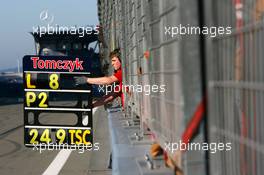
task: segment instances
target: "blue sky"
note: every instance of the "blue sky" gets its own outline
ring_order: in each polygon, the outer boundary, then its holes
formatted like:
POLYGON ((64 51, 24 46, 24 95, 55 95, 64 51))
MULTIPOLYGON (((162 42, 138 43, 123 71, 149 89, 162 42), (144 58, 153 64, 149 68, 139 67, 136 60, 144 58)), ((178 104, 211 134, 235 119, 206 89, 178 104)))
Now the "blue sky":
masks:
POLYGON ((24 55, 33 54, 35 53, 35 49, 33 37, 28 33, 33 30, 33 26, 46 26, 47 24, 40 20, 40 13, 44 10, 48 10, 48 12, 54 16, 53 24, 57 24, 60 26, 71 26, 78 25, 76 26, 94 25, 98 24, 97 9, 97 0, 74 0, 76 1, 68 0, 41 0, 43 1, 35 0, 27 0, 23 1, 19 0, 6 0, 1 2, 0 9, 0 53, 0 58, 1 62, 0 66, 0 70, 17 66, 17 61, 19 58, 20 64, 24 55))

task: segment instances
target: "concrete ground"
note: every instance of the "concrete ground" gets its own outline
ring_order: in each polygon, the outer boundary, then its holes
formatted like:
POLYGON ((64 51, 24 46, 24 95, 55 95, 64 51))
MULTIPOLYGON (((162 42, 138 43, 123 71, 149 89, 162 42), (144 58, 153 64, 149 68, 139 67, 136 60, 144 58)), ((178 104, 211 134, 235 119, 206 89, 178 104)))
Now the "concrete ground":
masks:
POLYGON ((47 150, 41 153, 40 152, 24 146, 23 109, 23 104, 16 104, 14 105, 10 105, 0 106, 0 126, 1 124, 0 133, 0 175, 11 175, 15 174, 26 175, 33 175, 46 173, 47 174, 55 174, 68 175, 72 174, 77 175, 84 175, 91 174, 98 175, 111 174, 111 170, 107 169, 110 150, 111 150, 110 145, 107 113, 102 106, 94 113, 93 125, 94 127, 94 143, 99 142, 99 151, 85 151, 83 154, 76 150, 71 152, 56 150, 51 151, 47 150), (65 160, 64 164, 60 161, 60 157, 65 160))

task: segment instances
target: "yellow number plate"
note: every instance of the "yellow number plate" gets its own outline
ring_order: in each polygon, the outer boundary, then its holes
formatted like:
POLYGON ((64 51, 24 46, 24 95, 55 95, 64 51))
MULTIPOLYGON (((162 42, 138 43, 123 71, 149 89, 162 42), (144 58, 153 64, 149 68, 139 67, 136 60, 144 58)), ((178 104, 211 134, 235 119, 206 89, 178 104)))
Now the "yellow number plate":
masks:
POLYGON ((81 145, 91 145, 92 143, 92 131, 89 129, 64 129, 60 128, 52 129, 45 128, 47 129, 39 128, 27 128, 26 130, 25 141, 27 146, 42 144, 56 144, 81 145))

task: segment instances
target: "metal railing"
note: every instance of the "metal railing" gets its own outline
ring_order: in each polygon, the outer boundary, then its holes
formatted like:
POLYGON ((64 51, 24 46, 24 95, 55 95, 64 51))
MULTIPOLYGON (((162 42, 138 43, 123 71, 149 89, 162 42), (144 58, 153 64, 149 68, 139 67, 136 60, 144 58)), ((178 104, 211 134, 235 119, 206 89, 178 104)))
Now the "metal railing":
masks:
POLYGON ((103 28, 104 38, 109 47, 102 52, 109 53, 113 48, 120 47, 122 53, 123 85, 165 85, 166 91, 162 93, 152 93, 148 96, 142 92, 133 92, 131 96, 126 93, 125 108, 129 115, 135 115, 140 117, 143 131, 145 126, 149 127, 161 144, 169 142, 175 143, 181 139, 199 105, 207 95, 207 115, 203 114, 206 119, 204 124, 208 129, 206 134, 203 125, 199 122, 200 128, 196 136, 192 138, 192 142, 198 142, 203 143, 208 136, 210 143, 231 143, 232 151, 219 151, 212 153, 201 151, 196 152, 186 151, 182 156, 182 161, 179 165, 187 175, 196 173, 207 174, 205 165, 208 161, 209 174, 237 174, 241 175, 261 174, 263 170, 263 151, 264 131, 261 125, 263 124, 264 82, 263 56, 264 52, 262 48, 264 41, 263 25, 264 0, 220 0, 216 1, 212 0, 197 1, 189 0, 182 1, 178 0, 118 0, 114 1, 100 0, 100 22, 103 28), (197 26, 201 25, 201 19, 207 27, 231 27, 231 34, 218 35, 214 37, 197 35, 166 35, 165 28, 182 25, 197 26), (203 82, 206 86, 206 92, 203 92, 203 82), (202 68, 206 68, 206 76, 203 72, 202 68), (205 55, 201 54, 205 48, 205 55), (207 154, 210 159, 205 159, 207 154), (205 37, 205 43, 201 42, 205 37))

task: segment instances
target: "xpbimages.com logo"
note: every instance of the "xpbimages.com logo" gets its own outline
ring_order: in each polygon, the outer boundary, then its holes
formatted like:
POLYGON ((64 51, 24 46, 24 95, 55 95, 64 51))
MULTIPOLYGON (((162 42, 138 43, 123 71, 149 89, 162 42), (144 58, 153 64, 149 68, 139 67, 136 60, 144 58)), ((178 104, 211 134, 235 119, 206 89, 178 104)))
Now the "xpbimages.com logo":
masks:
POLYGON ((166 90, 166 85, 138 85, 140 84, 132 85, 123 85, 121 86, 117 84, 113 84, 115 85, 99 85, 98 91, 101 92, 105 93, 107 95, 111 92, 121 92, 119 91, 131 93, 137 92, 135 93, 144 93, 146 95, 150 95, 152 93, 164 93, 166 90))
POLYGON ((54 19, 54 15, 47 10, 44 10, 40 13, 39 18, 43 24, 44 25, 38 26, 34 26, 32 27, 33 31, 34 34, 38 34, 41 38, 44 35, 49 34, 47 35, 60 34, 65 34, 78 35, 79 37, 83 37, 86 35, 94 34, 97 35, 99 34, 99 26, 90 25, 82 26, 61 26, 57 24, 53 24, 55 17, 54 19))

